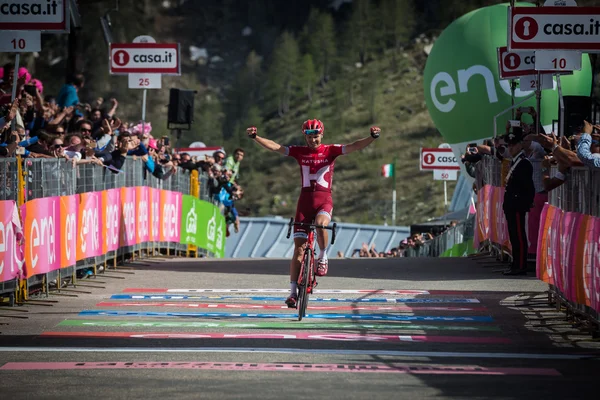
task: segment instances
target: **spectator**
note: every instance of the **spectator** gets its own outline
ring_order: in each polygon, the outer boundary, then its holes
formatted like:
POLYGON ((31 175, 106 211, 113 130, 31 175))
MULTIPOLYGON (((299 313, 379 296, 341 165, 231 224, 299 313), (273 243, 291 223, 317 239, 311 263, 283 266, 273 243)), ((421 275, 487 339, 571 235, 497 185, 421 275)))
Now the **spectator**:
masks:
POLYGON ((525 147, 522 134, 520 130, 516 129, 507 136, 506 140, 512 159, 511 165, 506 177, 506 187, 504 197, 503 208, 507 223, 513 259, 511 267, 504 272, 504 275, 525 275, 527 264, 527 234, 525 228, 525 215, 531 208, 534 202, 535 190, 533 182, 533 168, 531 163, 525 154, 525 147))
POLYGON ((580 136, 577 146, 577 154, 582 163, 587 166, 595 169, 600 168, 600 154, 596 153, 597 154, 592 153, 591 148, 592 145, 598 145, 598 143, 593 143, 592 136, 594 128, 600 129, 600 125, 592 126, 588 121, 584 121, 583 131, 580 136))
POLYGON ((225 163, 225 167, 228 171, 232 171, 232 176, 231 174, 230 182, 234 183, 238 177, 239 173, 240 163, 243 159, 244 155, 244 150, 241 148, 236 148, 233 154, 226 158, 225 163))
POLYGON ((57 104, 60 108, 73 106, 73 107, 77 106, 80 102, 78 95, 79 90, 83 88, 85 80, 83 74, 75 74, 69 79, 67 83, 63 85, 56 99, 57 104))

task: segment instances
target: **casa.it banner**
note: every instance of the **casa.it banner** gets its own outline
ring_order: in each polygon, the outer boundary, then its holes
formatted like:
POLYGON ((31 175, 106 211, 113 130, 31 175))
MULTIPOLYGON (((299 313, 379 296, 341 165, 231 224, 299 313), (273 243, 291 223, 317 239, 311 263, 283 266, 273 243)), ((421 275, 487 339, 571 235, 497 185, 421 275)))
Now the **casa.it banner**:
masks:
POLYGON ((600 311, 600 251, 599 247, 600 231, 600 218, 572 212, 566 212, 556 207, 546 204, 541 214, 537 258, 537 277, 541 280, 556 287, 569 301, 590 307, 598 312, 600 311))
MULTIPOLYGON (((0 201, 0 282, 20 277, 28 277, 75 265, 77 261, 106 254, 123 246, 130 246, 153 241, 181 243, 182 193, 144 187, 129 187, 67 196, 33 199, 18 208, 14 201, 0 201)), ((203 215, 199 214, 198 221, 202 221, 203 215)), ((202 213, 200 205, 196 212, 202 213)), ((203 237, 198 233, 197 238, 203 237)))
POLYGON ((218 207, 208 202, 200 200, 190 195, 183 195, 181 218, 181 243, 191 244, 207 250, 211 252, 218 258, 223 258, 225 250, 226 224, 225 219, 218 207))

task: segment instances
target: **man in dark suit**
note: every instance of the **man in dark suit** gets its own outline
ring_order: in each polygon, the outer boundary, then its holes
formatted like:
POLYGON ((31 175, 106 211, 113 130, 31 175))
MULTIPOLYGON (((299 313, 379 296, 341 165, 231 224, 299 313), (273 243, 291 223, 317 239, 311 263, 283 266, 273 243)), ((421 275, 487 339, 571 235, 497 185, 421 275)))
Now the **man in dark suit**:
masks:
POLYGON ((503 209, 505 214, 512 251, 513 260, 510 268, 504 271, 504 275, 526 275, 528 243, 525 222, 526 213, 531 209, 534 201, 535 191, 533 179, 533 168, 525 153, 522 133, 520 128, 513 128, 513 132, 506 135, 505 140, 512 158, 512 162, 506 178, 506 185, 503 205, 503 209))

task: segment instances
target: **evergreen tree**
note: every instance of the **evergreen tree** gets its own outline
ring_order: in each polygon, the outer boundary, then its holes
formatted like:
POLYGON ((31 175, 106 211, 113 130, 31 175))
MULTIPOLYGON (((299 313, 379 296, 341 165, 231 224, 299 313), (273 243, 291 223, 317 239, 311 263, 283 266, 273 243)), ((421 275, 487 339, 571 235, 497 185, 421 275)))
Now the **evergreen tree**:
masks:
POLYGON ((303 93, 307 96, 308 100, 312 102, 313 96, 313 92, 317 77, 312 57, 310 54, 305 54, 302 58, 298 74, 298 82, 299 86, 303 93))
POLYGON ((381 82, 381 78, 379 72, 375 68, 371 68, 366 81, 365 80, 363 91, 369 113, 370 122, 375 123, 377 119, 378 104, 381 82))
POLYGON ((380 10, 384 28, 384 38, 387 45, 395 49, 394 57, 402 45, 408 41, 413 32, 416 23, 415 14, 411 0, 383 0, 381 4, 380 10))
POLYGON ((277 109, 280 116, 282 116, 289 111, 290 103, 293 94, 293 90, 298 81, 297 72, 300 55, 298 44, 292 34, 285 32, 278 38, 273 54, 273 58, 268 75, 268 96, 277 99, 277 109))
POLYGON ((319 81, 323 84, 328 80, 330 75, 336 54, 335 40, 336 36, 334 26, 334 22, 331 14, 321 12, 316 9, 312 8, 310 12, 302 34, 305 49, 307 53, 311 55, 317 72, 319 81))
POLYGON ((361 0, 352 3, 352 13, 346 25, 346 43, 350 45, 350 49, 353 55, 354 59, 360 61, 363 65, 369 56, 377 49, 379 40, 383 29, 378 19, 377 8, 371 0, 361 0))

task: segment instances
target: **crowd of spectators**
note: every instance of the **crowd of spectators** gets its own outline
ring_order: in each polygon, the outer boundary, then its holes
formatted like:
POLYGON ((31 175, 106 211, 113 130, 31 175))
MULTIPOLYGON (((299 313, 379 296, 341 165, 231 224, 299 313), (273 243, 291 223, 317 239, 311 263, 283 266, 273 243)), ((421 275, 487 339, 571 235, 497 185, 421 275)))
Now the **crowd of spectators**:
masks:
MULTIPOLYGON (((536 133, 536 124, 523 121, 524 115, 530 115, 532 121, 536 121, 537 116, 534 107, 522 107, 517 109, 514 119, 507 121, 504 134, 492 140, 485 140, 482 144, 474 143, 469 144, 461 159, 468 174, 475 179, 473 187, 475 193, 486 184, 492 184, 506 188, 510 198, 522 204, 517 211, 527 215, 526 243, 522 246, 511 238, 511 248, 527 254, 529 269, 536 256, 536 245, 538 241, 540 218, 544 205, 548 200, 548 194, 568 181, 573 167, 587 166, 593 169, 600 168, 600 126, 583 120, 566 128, 566 132, 559 137, 555 132, 546 133, 543 126, 539 126, 536 133), (486 171, 485 163, 480 162, 487 158, 495 158, 500 162, 501 170, 497 175, 499 182, 485 182, 493 176, 493 171, 486 171), (528 160, 527 167, 521 171, 515 168, 519 157, 528 160)), ((507 209, 506 204, 507 200, 505 195, 504 204, 504 212, 507 220, 510 237, 512 215, 515 210, 507 209)), ((524 274, 520 265, 518 273, 524 274)), ((513 275, 517 266, 513 265, 513 275)), ((512 236, 517 237, 518 232, 512 236)))
POLYGON ((185 153, 178 154, 172 146, 168 135, 153 135, 151 122, 126 122, 117 116, 119 102, 113 98, 106 101, 100 96, 89 102, 82 101, 79 94, 85 83, 85 77, 81 74, 73 75, 57 94, 45 93, 43 83, 32 76, 26 68, 19 68, 15 97, 12 101, 15 66, 9 63, 0 68, 0 157, 49 158, 61 158, 75 166, 89 164, 108 169, 113 173, 124 173, 124 164, 128 158, 142 160, 146 177, 149 173, 159 179, 165 180, 182 170, 190 171, 197 170, 207 175, 210 199, 219 204, 226 218, 228 228, 231 223, 237 233, 239 226, 239 220, 235 202, 243 197, 243 190, 239 184, 239 167, 244 154, 243 149, 237 148, 229 158, 220 150, 202 160, 185 153))
MULTIPOLYGON (((410 250, 418 251, 425 243, 431 240, 457 225, 457 221, 451 221, 448 225, 441 229, 434 230, 431 232, 419 233, 415 233, 404 239, 395 247, 386 252, 377 250, 375 244, 362 243, 361 248, 354 249, 350 257, 371 258, 384 258, 407 257, 410 250)), ((343 258, 344 254, 338 251, 337 258, 343 258)))

